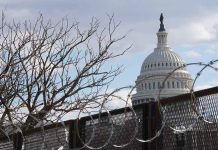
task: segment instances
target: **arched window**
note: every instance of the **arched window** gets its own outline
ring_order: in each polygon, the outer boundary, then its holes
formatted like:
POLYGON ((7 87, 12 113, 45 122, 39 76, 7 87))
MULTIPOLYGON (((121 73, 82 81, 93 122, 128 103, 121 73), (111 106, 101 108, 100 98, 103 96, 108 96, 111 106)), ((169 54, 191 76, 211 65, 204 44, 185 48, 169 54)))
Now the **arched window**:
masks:
POLYGON ((151 89, 151 83, 149 83, 149 89, 151 89))
POLYGON ((153 89, 155 89, 155 82, 153 82, 153 89))
POLYGON ((175 84, 173 80, 172 83, 172 88, 175 88, 175 84))
POLYGON ((145 83, 145 89, 147 89, 147 83, 145 83))
POLYGON ((170 82, 168 80, 167 84, 167 88, 170 88, 170 82))
POLYGON ((165 88, 165 83, 163 81, 161 84, 162 88, 165 88))
POLYGON ((181 88, 184 88, 184 84, 185 83, 181 82, 181 88))
POLYGON ((168 66, 168 63, 166 63, 166 66, 168 66))
POLYGON ((177 82, 177 88, 179 88, 179 82, 177 82))
POLYGON ((160 83, 159 81, 158 84, 158 88, 161 88, 160 83))

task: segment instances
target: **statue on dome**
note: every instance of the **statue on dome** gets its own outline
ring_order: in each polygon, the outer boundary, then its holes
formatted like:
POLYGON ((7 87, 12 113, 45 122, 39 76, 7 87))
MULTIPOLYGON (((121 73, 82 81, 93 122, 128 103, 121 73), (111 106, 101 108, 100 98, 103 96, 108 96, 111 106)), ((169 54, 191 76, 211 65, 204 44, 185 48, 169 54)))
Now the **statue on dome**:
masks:
POLYGON ((164 18, 162 13, 161 12, 160 19, 161 24, 163 24, 163 20, 164 18))
POLYGON ((163 25, 163 20, 164 18, 162 13, 161 12, 160 19, 160 27, 159 32, 165 31, 164 24, 163 25))

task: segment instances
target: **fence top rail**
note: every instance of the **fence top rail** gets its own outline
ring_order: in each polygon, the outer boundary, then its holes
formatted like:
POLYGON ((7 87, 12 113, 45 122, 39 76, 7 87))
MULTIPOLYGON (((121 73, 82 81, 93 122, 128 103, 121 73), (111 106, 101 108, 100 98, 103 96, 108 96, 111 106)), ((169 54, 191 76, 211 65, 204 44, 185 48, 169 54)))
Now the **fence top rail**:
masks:
MULTIPOLYGON (((21 134, 23 134, 23 136, 27 136, 35 133, 42 132, 42 127, 38 127, 30 129, 29 129, 25 131, 21 134)), ((59 123, 55 123, 43 126, 43 129, 46 130, 52 129, 56 128, 63 127, 63 123, 61 122, 57 122, 59 123)), ((73 124, 74 120, 66 120, 68 121, 64 121, 64 123, 67 127, 68 126, 72 124, 73 124)), ((9 139, 8 138, 4 136, 0 136, 0 141, 4 141, 9 139)), ((8 136, 10 137, 11 139, 13 135, 12 134, 8 136)))
MULTIPOLYGON (((189 93, 185 94, 184 94, 172 97, 161 99, 161 104, 164 105, 175 103, 179 101, 186 101, 190 100, 190 98, 191 94, 189 93)), ((218 85, 217 87, 209 88, 210 89, 201 90, 194 92, 194 96, 197 97, 201 97, 209 95, 218 93, 218 85)), ((131 109, 127 107, 128 108, 122 108, 110 111, 110 114, 113 115, 121 114, 122 113, 131 111, 131 109)), ((55 123, 48 125, 47 125, 43 127, 45 131, 46 130, 51 129, 63 126, 63 122, 58 122, 60 123, 55 123)), ((38 128, 30 129, 28 130, 23 132, 23 135, 29 135, 37 132, 41 132, 42 130, 42 128, 40 127, 36 127, 38 128)), ((142 104, 136 105, 134 107, 134 110, 143 109, 145 109, 145 106, 148 104, 146 103, 142 104)), ((68 121, 64 121, 64 124, 67 126, 72 125, 77 121, 75 120, 66 120, 68 121)), ((86 117, 82 117, 80 120, 81 123, 86 121, 91 120, 90 116, 84 116, 86 117)), ((99 115, 100 114, 94 114, 93 116, 92 114, 92 119, 96 119, 100 116, 99 115)), ((105 117, 109 115, 105 112, 104 112, 100 115, 101 117, 105 117)), ((0 140, 7 139, 6 137, 0 137, 0 140)))
POLYGON ((218 86, 215 87, 206 89, 197 91, 192 93, 192 92, 184 94, 172 97, 161 99, 160 103, 163 105, 171 104, 174 103, 183 101, 187 101, 191 100, 191 96, 192 98, 196 98, 210 95, 218 93, 218 86))
MULTIPOLYGON (((110 114, 113 115, 117 115, 123 113, 132 111, 131 108, 127 107, 123 108, 121 108, 113 110, 110 111, 110 114)), ((134 110, 143 109, 146 104, 142 104, 134 106, 133 107, 134 110)), ((108 113, 106 112, 102 112, 100 115, 100 117, 107 117, 108 115, 108 113)), ((91 120, 90 116, 84 116, 86 117, 82 117, 81 120, 87 121, 85 120, 91 120)), ((93 114, 92 117, 92 119, 97 119, 99 118, 99 114, 93 114)))

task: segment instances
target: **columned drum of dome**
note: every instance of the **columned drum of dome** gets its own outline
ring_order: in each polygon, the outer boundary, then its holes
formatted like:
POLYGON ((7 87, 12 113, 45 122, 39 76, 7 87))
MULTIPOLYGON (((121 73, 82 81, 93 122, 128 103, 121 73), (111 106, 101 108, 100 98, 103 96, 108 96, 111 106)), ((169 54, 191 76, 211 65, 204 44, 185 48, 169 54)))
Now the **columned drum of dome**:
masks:
POLYGON ((141 67, 140 75, 137 77, 136 84, 136 93, 132 97, 132 105, 148 102, 153 101, 157 98, 160 88, 162 88, 160 96, 162 98, 170 97, 189 92, 192 84, 192 77, 184 67, 178 69, 163 83, 167 76, 174 70, 184 65, 184 62, 181 57, 177 54, 168 46, 167 42, 167 38, 168 34, 164 27, 162 13, 160 19, 161 25, 160 23, 160 28, 157 34, 157 46, 154 50, 144 61, 141 67))

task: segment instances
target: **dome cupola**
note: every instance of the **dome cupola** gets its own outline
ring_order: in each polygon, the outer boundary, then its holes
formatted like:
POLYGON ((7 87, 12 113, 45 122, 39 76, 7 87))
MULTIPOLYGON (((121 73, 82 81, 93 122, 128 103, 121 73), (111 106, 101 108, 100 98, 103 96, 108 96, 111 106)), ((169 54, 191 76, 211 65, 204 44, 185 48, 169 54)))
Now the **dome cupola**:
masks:
POLYGON ((158 95, 160 87, 163 88, 161 92, 161 98, 164 98, 177 95, 182 94, 189 92, 189 88, 192 84, 192 80, 191 76, 185 68, 176 69, 184 65, 184 62, 180 56, 176 53, 168 46, 167 39, 168 34, 164 26, 163 21, 164 18, 161 12, 160 19, 160 27, 157 33, 157 46, 151 54, 147 56, 142 65, 141 68, 140 74, 137 78, 136 83, 136 93, 132 97, 132 101, 133 105, 141 103, 155 100, 158 95), (177 69, 164 83, 163 82, 171 71, 177 69))

